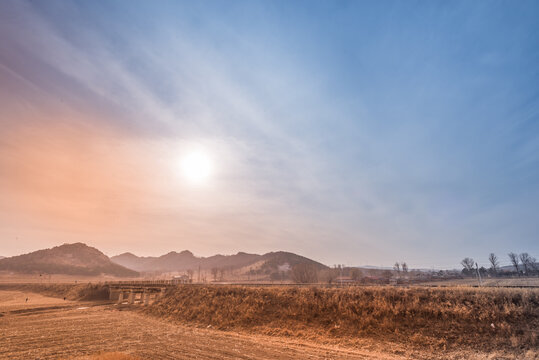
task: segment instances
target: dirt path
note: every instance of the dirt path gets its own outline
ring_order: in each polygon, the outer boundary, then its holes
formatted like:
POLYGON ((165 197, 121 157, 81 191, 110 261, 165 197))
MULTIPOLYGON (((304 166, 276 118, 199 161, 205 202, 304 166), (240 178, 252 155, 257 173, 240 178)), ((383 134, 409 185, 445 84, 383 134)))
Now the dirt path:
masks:
POLYGON ((97 353, 118 351, 137 355, 144 359, 403 359, 398 357, 365 351, 348 351, 336 348, 316 346, 312 344, 294 343, 281 339, 275 339, 265 336, 251 336, 178 325, 143 315, 135 311, 124 311, 112 305, 89 306, 90 304, 71 303, 67 304, 60 300, 43 297, 33 308, 12 298, 26 299, 20 295, 2 293, 0 298, 9 303, 0 314, 0 359, 64 359, 83 358, 88 355, 97 353))

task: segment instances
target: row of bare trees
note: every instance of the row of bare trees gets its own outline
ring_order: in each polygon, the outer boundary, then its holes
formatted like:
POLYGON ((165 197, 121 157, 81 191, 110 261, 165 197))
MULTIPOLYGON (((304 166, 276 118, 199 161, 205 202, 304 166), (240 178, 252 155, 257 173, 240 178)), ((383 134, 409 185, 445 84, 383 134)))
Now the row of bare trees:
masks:
POLYGON ((292 267, 291 272, 291 277, 294 282, 299 283, 305 284, 312 283, 318 283, 318 268, 314 264, 300 263, 292 267))
MULTIPOLYGON (((520 254, 517 254, 512 252, 507 255, 515 271, 519 275, 523 274, 526 275, 539 274, 539 267, 536 259, 525 252, 520 254)), ((466 257, 460 262, 463 267, 462 273, 466 275, 471 275, 477 272, 482 273, 489 273, 492 275, 498 275, 500 272, 500 260, 494 253, 490 253, 488 258, 490 265, 489 270, 484 267, 479 268, 478 264, 472 258, 466 257)))
POLYGON ((402 263, 396 262, 393 268, 399 275, 401 271, 404 273, 408 273, 408 266, 406 262, 400 262, 402 263))
POLYGON ((522 272, 527 275, 531 272, 539 272, 538 264, 536 259, 525 252, 518 255, 512 252, 508 254, 508 255, 511 262, 516 272, 520 274, 522 272), (519 265, 522 265, 520 270, 519 265))
POLYGON ((334 283, 341 277, 345 276, 351 280, 356 281, 362 280, 363 274, 359 268, 346 268, 342 265, 337 265, 332 268, 328 268, 319 270, 314 264, 301 263, 293 266, 290 272, 290 276, 293 281, 297 283, 311 283, 324 282, 330 284, 334 283))

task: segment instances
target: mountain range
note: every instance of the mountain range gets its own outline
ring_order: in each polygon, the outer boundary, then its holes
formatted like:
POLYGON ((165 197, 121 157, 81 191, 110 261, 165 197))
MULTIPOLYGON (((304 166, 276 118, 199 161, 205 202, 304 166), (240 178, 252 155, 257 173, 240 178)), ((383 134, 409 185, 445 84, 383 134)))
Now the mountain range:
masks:
POLYGON ((254 270, 268 274, 289 269, 298 264, 308 264, 320 270, 328 267, 325 265, 294 253, 280 251, 267 253, 262 255, 239 252, 233 255, 216 255, 208 257, 197 257, 191 252, 186 250, 179 252, 173 251, 159 257, 145 257, 137 256, 131 253, 124 253, 110 258, 97 249, 82 243, 73 243, 36 251, 27 254, 4 258, 0 259, 0 271, 28 274, 60 274, 93 276, 106 275, 121 277, 139 277, 140 272, 157 273, 220 269, 224 270, 239 269, 246 271, 254 270))
POLYGON ((187 250, 179 252, 173 251, 158 257, 140 257, 130 253, 125 253, 111 257, 111 261, 131 269, 143 272, 166 272, 181 271, 203 269, 203 270, 216 268, 221 269, 235 269, 257 264, 260 269, 276 269, 280 266, 287 264, 290 267, 300 263, 304 263, 312 265, 319 269, 327 268, 326 266, 318 262, 296 254, 288 252, 272 252, 261 255, 242 252, 232 255, 216 255, 208 257, 197 257, 187 250))

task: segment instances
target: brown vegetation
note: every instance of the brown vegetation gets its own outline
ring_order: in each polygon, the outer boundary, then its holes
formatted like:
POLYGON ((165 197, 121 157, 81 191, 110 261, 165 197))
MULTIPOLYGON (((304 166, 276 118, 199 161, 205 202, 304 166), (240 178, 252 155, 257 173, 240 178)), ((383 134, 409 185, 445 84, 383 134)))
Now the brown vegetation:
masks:
POLYGON ((207 287, 184 285, 170 292, 147 309, 148 313, 186 323, 191 323, 224 330, 241 330, 274 335, 297 336, 313 339, 346 339, 352 342, 356 339, 367 338, 445 349, 460 347, 489 350, 505 349, 518 352, 536 348, 538 344, 537 333, 539 326, 539 291, 516 289, 426 288, 358 287, 342 289, 302 288, 263 288, 231 286, 223 287, 207 287))
POLYGON ((292 267, 291 273, 291 277, 294 282, 306 284, 318 282, 318 271, 317 267, 311 264, 301 263, 303 264, 297 264, 292 267))

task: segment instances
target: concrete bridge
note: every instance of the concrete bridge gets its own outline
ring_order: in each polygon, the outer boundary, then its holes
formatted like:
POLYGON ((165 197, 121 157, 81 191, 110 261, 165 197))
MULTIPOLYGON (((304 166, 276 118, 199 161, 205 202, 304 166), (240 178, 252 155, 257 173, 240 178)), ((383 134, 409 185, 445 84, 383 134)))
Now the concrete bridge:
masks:
POLYGON ((134 304, 137 303, 145 305, 149 305, 149 304, 165 294, 168 288, 173 287, 178 283, 173 280, 156 280, 154 281, 129 281, 107 282, 105 284, 109 289, 109 299, 115 301, 119 304, 121 304, 126 301, 130 304, 134 304))

